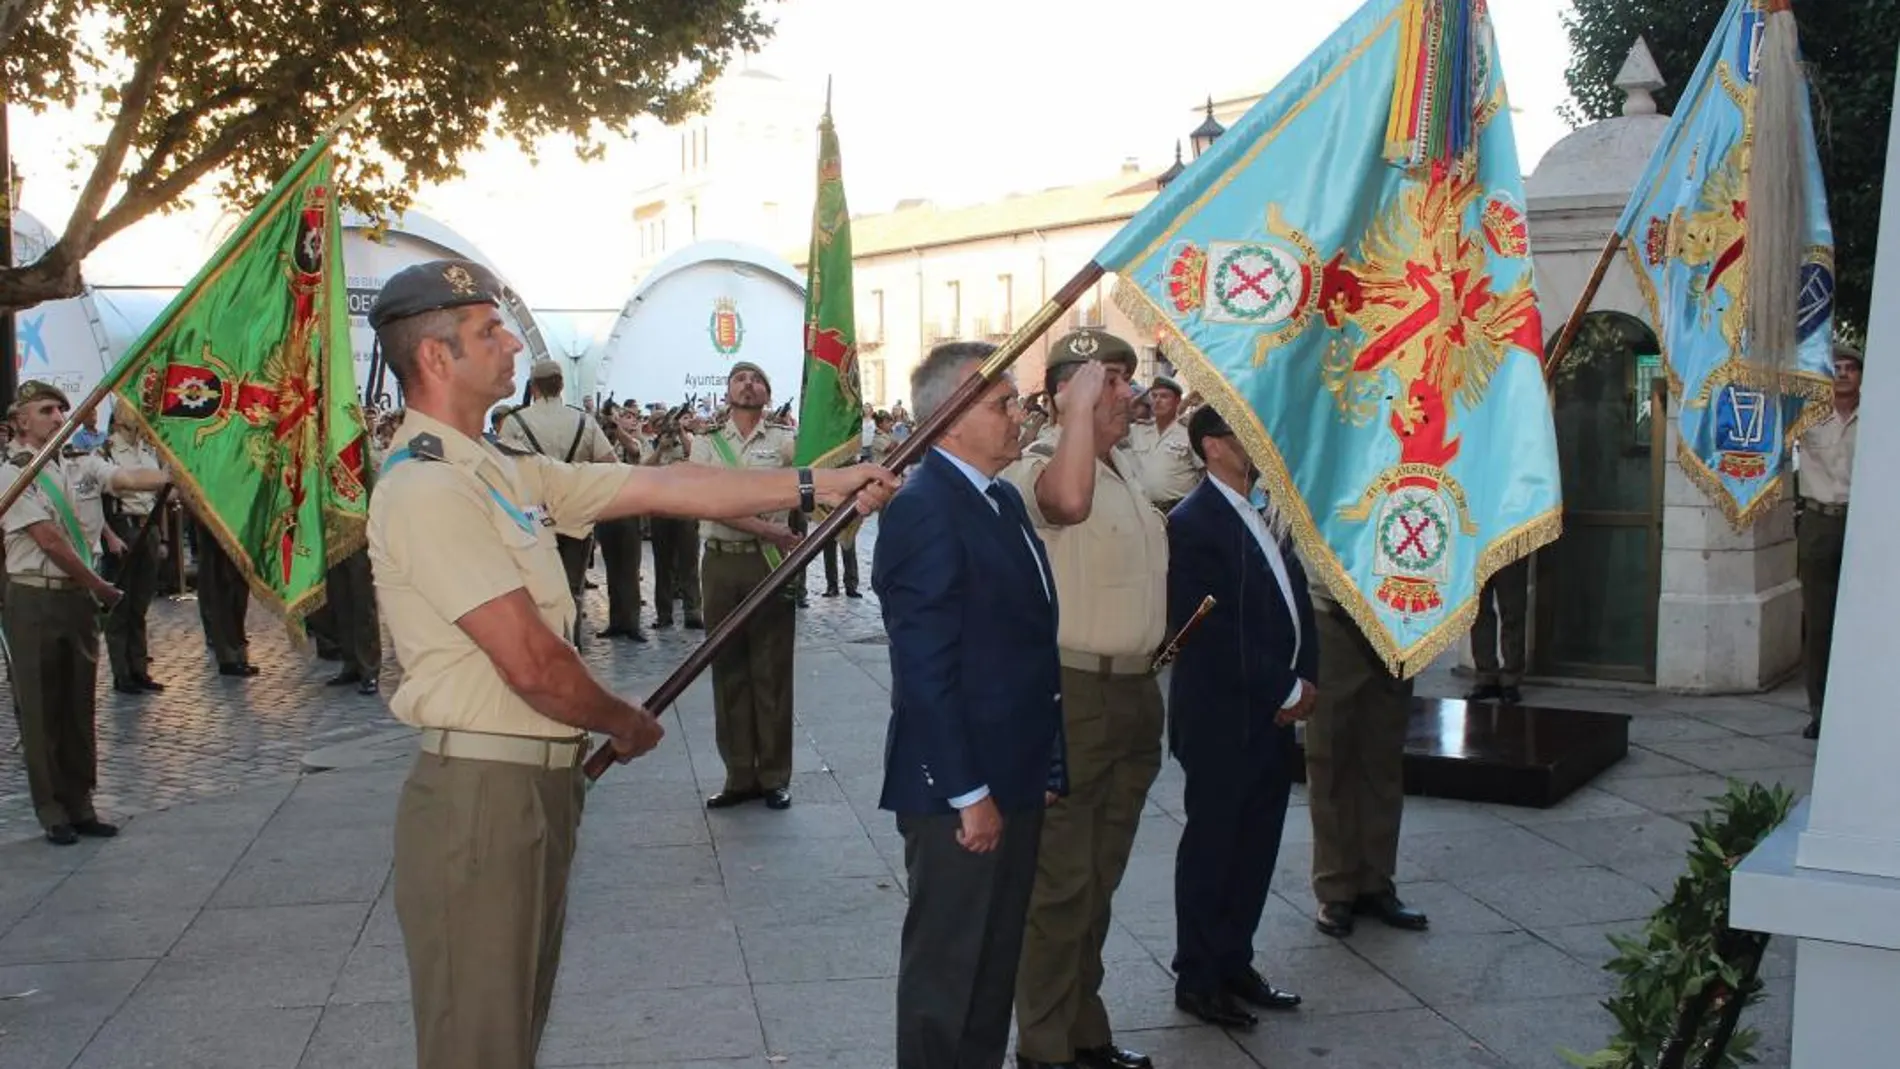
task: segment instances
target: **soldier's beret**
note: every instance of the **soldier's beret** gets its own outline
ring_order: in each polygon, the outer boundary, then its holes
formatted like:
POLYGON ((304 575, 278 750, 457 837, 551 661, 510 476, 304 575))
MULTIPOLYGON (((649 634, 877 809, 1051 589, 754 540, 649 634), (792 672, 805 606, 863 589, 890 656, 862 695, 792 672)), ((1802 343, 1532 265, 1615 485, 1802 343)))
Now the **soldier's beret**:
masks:
POLYGON ((1136 353, 1128 342, 1104 330, 1097 328, 1083 328, 1065 335, 1056 342, 1048 355, 1045 366, 1050 369, 1069 364, 1091 361, 1120 364, 1132 376, 1137 363, 1136 353))
POLYGON ((1836 342, 1833 347, 1832 358, 1838 360, 1843 358, 1864 366, 1864 355, 1862 350, 1845 342, 1836 342))
POLYGON ((428 312, 479 304, 500 305, 509 291, 503 282, 489 269, 475 262, 457 259, 446 259, 412 265, 398 272, 383 286, 368 314, 370 326, 375 330, 388 323, 428 312))
POLYGON ((69 410, 72 406, 68 397, 59 387, 42 380, 27 380, 19 384, 12 405, 14 411, 26 405, 50 399, 69 410))
POLYGON ((551 358, 544 358, 534 363, 531 369, 530 378, 534 380, 561 378, 563 374, 560 364, 551 358))
POLYGON ((1185 392, 1181 385, 1175 380, 1167 376, 1157 375, 1149 387, 1150 390, 1161 389, 1172 391, 1176 396, 1177 400, 1183 396, 1185 392))
POLYGON ((733 364, 728 373, 728 383, 739 371, 750 371, 756 374, 770 390, 771 386, 769 378, 763 368, 754 363, 747 361, 738 361, 733 364))

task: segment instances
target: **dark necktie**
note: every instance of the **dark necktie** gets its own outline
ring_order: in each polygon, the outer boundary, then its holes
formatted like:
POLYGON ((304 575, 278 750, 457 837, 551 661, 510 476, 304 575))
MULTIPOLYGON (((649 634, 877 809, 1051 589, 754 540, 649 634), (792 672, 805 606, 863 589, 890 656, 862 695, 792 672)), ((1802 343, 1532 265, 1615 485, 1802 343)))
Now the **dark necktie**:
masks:
POLYGON ((1015 518, 1009 502, 997 483, 992 482, 984 491, 985 495, 994 503, 1000 516, 1014 524, 1015 518))

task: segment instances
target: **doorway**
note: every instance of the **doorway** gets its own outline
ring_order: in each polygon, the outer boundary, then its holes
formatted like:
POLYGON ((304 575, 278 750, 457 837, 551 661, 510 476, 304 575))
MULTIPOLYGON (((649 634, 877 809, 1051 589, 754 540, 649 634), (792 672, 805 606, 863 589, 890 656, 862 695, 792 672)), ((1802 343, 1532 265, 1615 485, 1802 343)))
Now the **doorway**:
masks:
POLYGON ((1665 462, 1667 389, 1657 338, 1644 322, 1621 312, 1599 311, 1585 316, 1572 349, 1552 378, 1553 406, 1564 498, 1563 537, 1537 554, 1533 670, 1539 675, 1654 682, 1661 559, 1663 475, 1665 462))

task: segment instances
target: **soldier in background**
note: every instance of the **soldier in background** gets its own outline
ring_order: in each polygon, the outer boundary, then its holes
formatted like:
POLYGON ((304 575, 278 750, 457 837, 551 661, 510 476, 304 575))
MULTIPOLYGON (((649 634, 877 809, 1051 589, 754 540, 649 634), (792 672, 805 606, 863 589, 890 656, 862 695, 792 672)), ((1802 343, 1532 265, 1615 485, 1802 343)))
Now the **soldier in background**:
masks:
MULTIPOLYGON (((559 364, 549 358, 536 362, 530 372, 529 402, 511 412, 503 422, 501 437, 505 443, 567 463, 614 462, 618 456, 596 421, 580 409, 563 403, 563 375, 559 364)), ((574 636, 577 646, 582 638, 584 615, 580 608, 586 584, 586 572, 593 548, 593 524, 581 524, 556 531, 559 552, 577 608, 574 636)))
POLYGON ((1165 638, 1168 549, 1164 517, 1151 506, 1138 481, 1139 464, 1126 446, 1136 355, 1128 342, 1098 329, 1082 329, 1059 339, 1048 358, 1047 385, 1058 418, 1003 475, 1020 493, 1048 549, 1061 606, 1058 637, 1070 794, 1050 807, 1045 820, 1017 987, 1018 1065, 1024 1069, 1151 1069, 1151 1059, 1116 1045, 1100 990, 1104 977, 1102 953, 1111 922, 1111 901, 1125 870, 1147 794, 1160 769, 1164 706, 1150 662, 1165 638))
MULTIPOLYGON (((697 630, 704 628, 700 602, 699 525, 697 521, 656 516, 650 518, 655 574, 654 592, 656 610, 655 627, 670 628, 674 623, 674 603, 676 599, 683 603, 685 628, 697 630)), ((685 405, 660 420, 652 449, 647 451, 642 462, 650 466, 668 466, 690 460, 692 452, 693 437, 690 427, 692 418, 685 405)))
MULTIPOLYGON (((640 623, 641 591, 642 516, 627 516, 597 522, 596 529, 603 564, 608 602, 608 626, 599 633, 602 638, 623 637, 638 644, 649 641, 640 623)), ((647 448, 641 439, 637 410, 609 401, 602 407, 600 419, 602 428, 611 440, 616 455, 621 462, 631 465, 642 465, 647 448)))
MULTIPOLYGON (((99 608, 110 609, 123 594, 94 570, 106 526, 98 495, 158 490, 170 480, 162 469, 123 469, 98 456, 52 458, 0 520, 4 535, 8 587, 1 619, 12 658, 12 684, 31 799, 48 842, 72 846, 81 836, 112 837, 119 829, 99 818, 92 800, 96 779, 96 688, 99 608)), ((51 384, 31 379, 21 384, 8 414, 18 433, 14 451, 0 469, 0 486, 8 487, 22 478, 34 452, 53 439, 71 408, 64 393, 51 384)))
POLYGON ((1179 383, 1167 376, 1157 376, 1146 393, 1154 418, 1151 430, 1136 447, 1142 462, 1142 484, 1151 501, 1165 514, 1196 488, 1204 477, 1205 465, 1192 449, 1182 409, 1183 390, 1179 383))
MULTIPOLYGON (((157 592, 163 544, 158 531, 153 531, 140 543, 137 532, 151 519, 156 495, 150 492, 128 492, 113 499, 116 506, 107 515, 108 526, 123 551, 115 554, 113 579, 124 595, 123 602, 105 616, 104 631, 114 690, 124 694, 158 693, 166 688, 151 677, 147 622, 148 610, 157 592)), ((162 467, 157 453, 135 422, 129 419, 121 420, 116 411, 109 421, 109 433, 104 455, 115 468, 136 471, 157 471, 162 467)))
POLYGON ((1797 484, 1801 507, 1797 523, 1797 552, 1805 621, 1805 676, 1811 719, 1802 735, 1813 740, 1819 737, 1842 561, 1864 358, 1861 350, 1837 343, 1834 354, 1833 407, 1826 419, 1803 435, 1798 444, 1797 484))
POLYGON ((199 613, 208 644, 218 665, 219 675, 241 678, 256 676, 260 670, 249 660, 246 621, 250 599, 248 579, 241 568, 226 552, 209 525, 194 512, 192 519, 193 544, 196 557, 196 584, 199 613))
MULTIPOLYGON (((717 745, 726 769, 724 787, 706 800, 709 809, 727 808, 762 798, 771 809, 784 810, 791 805, 793 693, 794 601, 777 597, 759 609, 742 633, 725 646, 712 663, 717 745)), ((788 525, 788 513, 774 513, 701 524, 705 553, 702 564, 704 609, 708 622, 716 627, 800 540, 788 525)), ((795 435, 766 421, 772 390, 763 369, 743 361, 733 364, 727 380, 728 421, 693 439, 691 461, 696 464, 755 469, 791 468, 795 461, 795 435)))

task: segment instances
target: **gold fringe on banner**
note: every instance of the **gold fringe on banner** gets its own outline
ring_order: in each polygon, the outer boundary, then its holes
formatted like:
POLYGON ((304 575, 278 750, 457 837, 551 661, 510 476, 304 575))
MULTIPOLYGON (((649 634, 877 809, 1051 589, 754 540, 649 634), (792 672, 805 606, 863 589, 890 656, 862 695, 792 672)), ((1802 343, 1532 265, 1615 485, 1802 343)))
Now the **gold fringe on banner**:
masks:
POLYGON ((1402 679, 1410 679, 1468 634, 1479 610, 1477 596, 1490 577, 1505 566, 1556 540, 1562 533, 1561 508, 1552 509, 1492 541, 1481 551, 1474 573, 1476 587, 1440 624, 1409 646, 1400 647, 1378 617, 1377 612, 1326 543, 1303 496, 1296 489, 1288 466, 1251 406, 1140 286, 1122 277, 1113 291, 1113 301, 1143 334, 1158 337, 1160 350, 1176 365, 1185 369, 1192 385, 1225 418, 1254 461, 1271 502, 1286 521, 1307 568, 1312 569, 1333 600, 1346 609, 1388 670, 1402 679))

